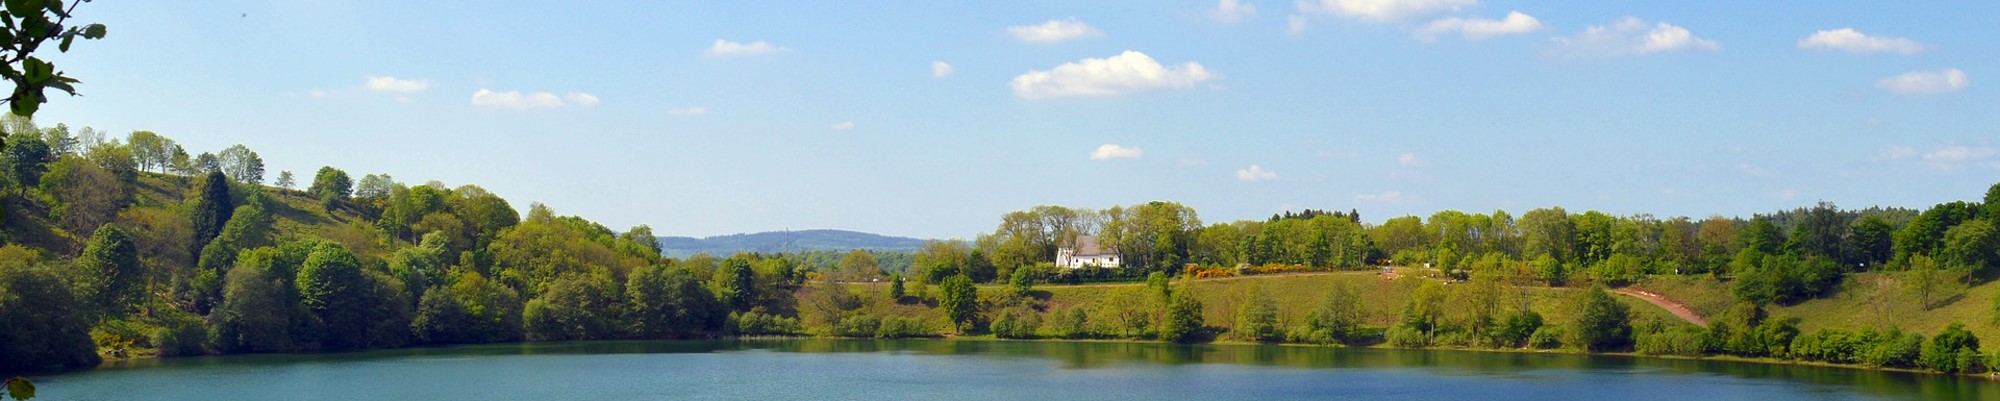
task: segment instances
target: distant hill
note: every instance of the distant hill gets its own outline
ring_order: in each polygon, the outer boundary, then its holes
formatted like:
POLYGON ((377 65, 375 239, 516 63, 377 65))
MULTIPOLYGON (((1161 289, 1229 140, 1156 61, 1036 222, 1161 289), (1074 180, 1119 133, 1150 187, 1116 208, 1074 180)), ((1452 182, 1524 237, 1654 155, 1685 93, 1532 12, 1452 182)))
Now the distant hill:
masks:
POLYGON ((660 237, 663 253, 671 257, 680 257, 701 253, 719 256, 724 256, 740 252, 778 252, 820 250, 845 250, 858 249, 892 251, 915 251, 923 245, 924 240, 912 238, 887 236, 853 231, 821 229, 817 230, 781 231, 715 236, 704 238, 682 237, 660 237))

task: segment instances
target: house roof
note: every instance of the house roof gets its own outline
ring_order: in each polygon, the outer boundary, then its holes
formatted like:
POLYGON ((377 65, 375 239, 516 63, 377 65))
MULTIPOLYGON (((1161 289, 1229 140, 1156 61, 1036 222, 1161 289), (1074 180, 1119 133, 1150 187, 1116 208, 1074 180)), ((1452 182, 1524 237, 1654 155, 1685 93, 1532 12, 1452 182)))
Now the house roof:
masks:
POLYGON ((1091 256, 1112 254, 1101 247, 1096 237, 1092 236, 1078 236, 1075 241, 1074 255, 1081 256, 1091 256))

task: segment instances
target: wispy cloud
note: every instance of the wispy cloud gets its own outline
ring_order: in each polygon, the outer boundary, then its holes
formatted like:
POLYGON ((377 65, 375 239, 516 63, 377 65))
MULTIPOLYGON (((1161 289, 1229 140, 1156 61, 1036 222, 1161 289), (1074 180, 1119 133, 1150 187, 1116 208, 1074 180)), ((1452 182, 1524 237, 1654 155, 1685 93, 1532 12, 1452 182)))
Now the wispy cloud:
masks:
POLYGON ((1405 167, 1427 167, 1432 164, 1413 153, 1403 153, 1397 157, 1398 164, 1405 167))
POLYGON ((533 92, 525 93, 517 91, 509 91, 501 92, 483 88, 476 91, 470 99, 472 105, 485 108, 508 109, 518 110, 567 107, 573 105, 579 107, 594 107, 600 103, 598 98, 587 93, 573 92, 562 95, 546 92, 533 92))
POLYGON ((1353 199, 1355 203, 1394 204, 1404 204, 1421 202, 1421 197, 1413 194, 1405 194, 1399 191, 1390 190, 1379 193, 1371 194, 1361 194, 1355 195, 1353 199))
POLYGON ((1235 0, 1220 0, 1216 8, 1207 11, 1206 14, 1208 18, 1214 21, 1222 23, 1236 23, 1257 15, 1257 10, 1256 6, 1235 0))
POLYGON ((1495 36, 1523 34, 1539 31, 1545 27, 1537 18, 1515 10, 1499 20, 1474 17, 1470 18, 1454 17, 1441 18, 1416 29, 1413 34, 1419 39, 1428 42, 1436 40, 1438 36, 1456 33, 1466 40, 1480 40, 1495 36))
POLYGON ((832 125, 831 129, 838 131, 845 131, 854 129, 857 125, 851 121, 846 121, 844 122, 840 122, 832 125))
POLYGON ((1581 33, 1571 36, 1552 38, 1550 42, 1549 55, 1579 58, 1610 57, 1684 51, 1709 51, 1720 50, 1722 46, 1717 42, 1696 36, 1686 28, 1662 21, 1650 23, 1642 19, 1627 16, 1609 25, 1591 26, 1581 33))
POLYGON ((1287 27, 1286 32, 1288 36, 1297 37, 1302 36, 1308 29, 1308 20, 1304 15, 1295 15, 1287 16, 1287 27))
POLYGON ((1962 71, 1956 68, 1943 69, 1945 70, 1927 71, 1915 71, 1878 80, 1875 84, 1877 88, 1901 95, 1932 95, 1956 92, 1970 85, 1969 77, 1962 71))
POLYGON ((786 50, 785 47, 773 45, 764 41, 755 41, 748 43, 735 42, 724 39, 716 39, 706 53, 710 57, 736 57, 764 55, 786 50))
POLYGON ((1479 0, 1321 0, 1311 1, 1301 0, 1296 2, 1299 13, 1307 15, 1331 15, 1372 22, 1391 22, 1454 12, 1479 4, 1479 0))
POLYGON ((1103 32, 1074 18, 1062 20, 1050 20, 1040 24, 1030 25, 1013 26, 1006 29, 1008 33, 1019 41, 1031 43, 1054 43, 1084 38, 1099 37, 1103 36, 1103 32))
POLYGON ((366 78, 366 87, 371 91, 406 93, 411 93, 424 91, 430 87, 429 81, 420 79, 406 79, 389 76, 370 76, 366 78))
POLYGON ((1277 179, 1279 175, 1272 171, 1267 170, 1258 165, 1254 164, 1236 171, 1234 176, 1239 180, 1249 182, 1265 181, 1277 179))
POLYGON ((1151 91, 1191 88, 1197 83, 1214 78, 1201 64, 1190 62, 1175 66, 1165 66, 1143 53, 1129 50, 1118 55, 1106 58, 1089 58, 1057 66, 1047 71, 1033 70, 1014 78, 1011 85, 1015 95, 1025 99, 1042 99, 1079 96, 1112 96, 1151 91))
POLYGON ((666 109, 667 114, 675 116, 697 116, 706 114, 710 111, 706 107, 700 106, 689 106, 691 107, 673 108, 666 109))
POLYGON ((1090 159, 1095 160, 1132 159, 1137 159, 1143 156, 1143 150, 1136 147, 1125 147, 1115 144, 1103 144, 1090 153, 1090 159))
POLYGON ((937 78, 941 78, 949 76, 954 73, 954 68, 952 65, 942 61, 933 61, 931 64, 932 77, 937 78))
POLYGON ((1925 45, 1912 39, 1901 37, 1870 36, 1849 27, 1833 30, 1821 30, 1797 42, 1797 47, 1803 49, 1836 50, 1859 54, 1870 53, 1888 53, 1915 54, 1925 50, 1925 45))

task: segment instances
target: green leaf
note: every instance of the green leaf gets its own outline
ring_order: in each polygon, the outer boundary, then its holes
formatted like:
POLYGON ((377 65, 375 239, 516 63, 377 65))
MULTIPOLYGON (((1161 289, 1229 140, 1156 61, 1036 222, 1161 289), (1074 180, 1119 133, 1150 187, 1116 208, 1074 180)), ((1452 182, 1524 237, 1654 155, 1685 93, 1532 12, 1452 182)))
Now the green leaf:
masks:
POLYGON ((41 15, 42 7, 46 3, 42 0, 5 0, 6 9, 16 17, 25 19, 41 15))
POLYGON ((26 59, 23 64, 24 69, 23 74, 23 78, 30 83, 38 84, 52 79, 54 70, 53 65, 31 56, 26 59))
POLYGON ((6 389, 9 394, 14 400, 21 401, 31 399, 35 397, 35 385, 25 378, 17 377, 7 381, 6 389))
POLYGON ((70 48, 73 41, 76 36, 74 32, 70 32, 62 35, 62 39, 59 45, 59 50, 66 53, 70 48))
POLYGON ((86 26, 83 34, 86 39, 101 39, 105 37, 107 28, 104 24, 99 23, 95 23, 86 26))
POLYGON ((34 113, 38 110, 42 100, 38 93, 29 92, 27 88, 22 88, 16 91, 16 96, 14 100, 10 102, 10 107, 12 112, 17 115, 25 117, 32 117, 34 113))

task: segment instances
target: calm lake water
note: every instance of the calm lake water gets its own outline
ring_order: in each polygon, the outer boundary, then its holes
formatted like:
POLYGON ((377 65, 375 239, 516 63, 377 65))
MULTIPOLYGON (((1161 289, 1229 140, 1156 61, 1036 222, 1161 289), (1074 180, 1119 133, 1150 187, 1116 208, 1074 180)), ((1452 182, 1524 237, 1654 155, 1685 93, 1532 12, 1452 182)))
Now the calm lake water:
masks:
POLYGON ((258 355, 150 360, 106 366, 90 371, 38 378, 40 400, 734 400, 749 399, 828 400, 1594 400, 2000 400, 2000 382, 1942 376, 1737 363, 1564 355, 1232 345, 1181 346, 1160 344, 915 340, 811 340, 660 341, 498 345, 394 350, 330 355, 258 355))

